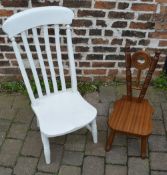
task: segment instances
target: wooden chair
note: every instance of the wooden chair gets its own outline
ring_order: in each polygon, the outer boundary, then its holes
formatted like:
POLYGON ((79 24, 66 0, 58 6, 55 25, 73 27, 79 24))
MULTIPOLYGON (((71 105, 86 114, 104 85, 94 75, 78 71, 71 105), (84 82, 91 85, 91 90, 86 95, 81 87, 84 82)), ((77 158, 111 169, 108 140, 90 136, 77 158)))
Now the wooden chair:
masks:
POLYGON ((154 58, 151 58, 147 53, 143 51, 139 51, 133 54, 130 53, 130 47, 126 47, 126 51, 125 55, 126 59, 126 71, 127 91, 127 95, 118 100, 114 103, 113 112, 110 114, 108 122, 109 126, 111 130, 106 145, 106 151, 110 151, 113 140, 116 133, 118 132, 136 136, 141 137, 141 157, 144 158, 146 157, 146 152, 148 136, 152 133, 152 117, 154 110, 147 99, 144 99, 145 94, 148 87, 154 71, 156 67, 160 54, 161 53, 156 52, 154 58), (135 84, 132 81, 131 68, 133 64, 133 67, 137 69, 137 76, 135 84), (143 84, 141 86, 140 80, 141 74, 144 69, 148 69, 148 72, 145 79, 143 84), (132 94, 132 89, 140 90, 139 97, 133 97, 132 94))
POLYGON ((83 127, 87 127, 92 133, 94 143, 97 143, 97 134, 96 119, 97 111, 94 107, 84 100, 80 94, 77 89, 77 83, 75 66, 74 57, 72 46, 72 42, 70 26, 74 17, 73 11, 67 8, 63 7, 40 7, 23 11, 16 14, 6 20, 3 26, 3 30, 7 33, 12 42, 13 48, 25 83, 31 102, 32 108, 36 115, 40 130, 41 134, 42 143, 43 143, 45 159, 47 164, 51 163, 50 162, 50 151, 49 138, 66 134, 77 130, 83 127), (60 25, 65 25, 67 37, 67 44, 69 61, 70 65, 71 83, 71 88, 67 90, 65 78, 60 46, 60 38, 59 33, 60 25), (37 99, 34 95, 32 89, 19 48, 16 38, 20 33, 21 36, 33 76, 37 89, 38 95, 37 99), (55 46, 52 41, 52 50, 56 51, 62 90, 58 90, 57 85, 57 78, 54 67, 53 63, 53 59, 55 59, 51 53, 51 46, 48 34, 48 29, 50 26, 54 30, 55 46), (41 86, 38 73, 35 65, 33 57, 28 40, 28 36, 29 32, 33 39, 33 43, 36 49, 37 55, 43 78, 45 87, 45 92, 43 92, 41 86), (43 53, 41 50, 41 45, 45 47, 45 52, 47 55, 47 60, 49 64, 47 68, 44 63, 43 53), (48 71, 50 71, 54 92, 51 92, 48 80, 48 71), (42 30, 39 40, 37 29, 41 29, 42 30), (43 34, 44 43, 40 43, 41 35, 43 34))

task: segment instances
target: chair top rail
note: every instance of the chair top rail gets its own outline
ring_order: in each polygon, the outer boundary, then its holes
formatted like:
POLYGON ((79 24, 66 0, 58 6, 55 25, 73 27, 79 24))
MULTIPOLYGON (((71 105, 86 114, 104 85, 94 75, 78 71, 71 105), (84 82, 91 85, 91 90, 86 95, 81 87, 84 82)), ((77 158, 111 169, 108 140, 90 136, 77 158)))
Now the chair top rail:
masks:
POLYGON ((58 24, 71 24, 74 17, 74 15, 73 11, 65 7, 54 6, 48 6, 46 7, 39 7, 26 10, 13 15, 7 19, 3 25, 3 30, 8 34, 9 38, 11 38, 20 33, 21 33, 26 30, 43 25, 58 24))

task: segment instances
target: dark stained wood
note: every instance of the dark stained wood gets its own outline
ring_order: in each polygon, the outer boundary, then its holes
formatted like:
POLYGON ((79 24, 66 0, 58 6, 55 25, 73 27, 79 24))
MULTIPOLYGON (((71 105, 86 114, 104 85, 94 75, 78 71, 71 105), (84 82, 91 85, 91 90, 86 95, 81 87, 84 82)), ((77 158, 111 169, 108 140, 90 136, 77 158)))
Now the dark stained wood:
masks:
POLYGON ((109 126, 111 130, 109 137, 106 144, 106 151, 110 151, 112 143, 116 132, 119 132, 124 133, 128 135, 132 135, 139 136, 141 139, 141 157, 144 158, 146 157, 147 143, 148 137, 152 132, 152 117, 154 110, 147 99, 144 99, 145 94, 151 80, 152 76, 153 73, 156 67, 160 54, 161 53, 156 53, 154 58, 151 59, 151 58, 147 53, 143 51, 139 51, 131 55, 129 51, 131 49, 127 47, 125 48, 126 52, 125 56, 126 60, 126 69, 127 91, 127 95, 116 101, 114 104, 113 112, 110 114, 108 122, 109 126), (131 65, 133 65, 138 71, 135 86, 132 86, 131 65), (149 69, 145 79, 143 85, 140 84, 141 71, 145 69, 149 69), (133 97, 132 94, 132 89, 141 90, 140 93, 139 97, 133 97), (138 62, 141 58, 145 61, 143 62, 138 62))
POLYGON ((145 159, 147 152, 147 147, 148 137, 141 137, 141 155, 142 159, 145 159))
POLYGON ((126 50, 125 55, 126 63, 125 61, 126 65, 126 77, 127 91, 127 95, 130 101, 132 97, 132 83, 131 68, 130 70, 131 66, 131 60, 130 47, 129 46, 125 46, 127 47, 125 48, 126 50))
POLYGON ((155 57, 152 59, 151 64, 149 68, 149 70, 147 74, 146 78, 143 85, 139 96, 139 100, 138 100, 140 103, 143 99, 146 93, 148 87, 150 83, 152 76, 153 73, 155 69, 159 59, 160 53, 158 52, 156 52, 155 57))
POLYGON ((118 132, 123 132, 129 134, 133 134, 137 136, 146 136, 151 134, 152 128, 152 121, 151 123, 152 118, 151 117, 154 111, 152 107, 149 103, 148 100, 144 100, 140 103, 138 103, 138 98, 136 97, 132 97, 132 101, 128 100, 127 96, 125 96, 121 98, 122 99, 116 101, 114 105, 114 109, 112 115, 109 119, 109 126, 114 130, 118 132))
POLYGON ((107 151, 111 150, 112 143, 115 135, 115 131, 113 130, 111 130, 109 136, 109 137, 106 144, 106 151, 107 151))

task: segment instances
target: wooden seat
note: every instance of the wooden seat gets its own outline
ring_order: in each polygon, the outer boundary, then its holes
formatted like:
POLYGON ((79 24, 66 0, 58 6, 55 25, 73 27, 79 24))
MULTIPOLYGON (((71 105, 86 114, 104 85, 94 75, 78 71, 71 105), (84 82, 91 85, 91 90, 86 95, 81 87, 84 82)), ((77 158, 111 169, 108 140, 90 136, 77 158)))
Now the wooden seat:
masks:
POLYGON ((154 110, 147 99, 144 99, 145 94, 151 79, 153 73, 156 67, 159 57, 160 54, 158 52, 156 53, 154 58, 151 58, 147 53, 143 51, 139 51, 135 53, 132 55, 130 52, 130 48, 126 46, 126 69, 127 91, 127 95, 116 101, 114 104, 113 110, 109 117, 108 123, 111 130, 110 133, 106 146, 106 151, 110 151, 113 140, 116 133, 117 132, 125 133, 125 134, 137 136, 141 137, 141 157, 144 158, 146 157, 146 152, 148 136, 152 133, 152 117, 154 110), (131 68, 132 64, 134 68, 138 69, 137 74, 136 83, 132 82, 131 68), (148 69, 148 72, 143 84, 141 86, 140 81, 141 74, 143 69, 148 69), (141 90, 139 96, 140 97, 133 97, 132 94, 132 89, 141 90), (143 60, 145 61, 140 61, 143 60))

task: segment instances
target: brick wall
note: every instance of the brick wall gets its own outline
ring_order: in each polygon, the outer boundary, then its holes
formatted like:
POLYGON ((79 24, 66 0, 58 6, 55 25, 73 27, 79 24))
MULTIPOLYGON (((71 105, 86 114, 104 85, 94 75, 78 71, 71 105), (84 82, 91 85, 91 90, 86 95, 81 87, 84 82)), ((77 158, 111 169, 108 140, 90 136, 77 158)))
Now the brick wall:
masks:
MULTIPOLYGON (((41 0, 41 2, 37 0, 32 0, 33 7, 49 5, 62 5, 73 9, 75 15, 75 19, 72 24, 73 28, 73 39, 77 71, 78 76, 82 79, 87 80, 95 80, 99 79, 106 80, 111 79, 116 76, 121 76, 125 74, 124 69, 124 49, 125 43, 129 43, 132 47, 132 51, 134 51, 145 48, 151 55, 154 52, 155 48, 159 48, 162 53, 160 61, 158 66, 157 73, 162 69, 164 59, 167 52, 167 0, 92 0, 41 0)), ((0 27, 0 77, 3 78, 16 79, 20 77, 20 73, 18 69, 13 50, 6 36, 0 27)), ((28 0, 2 0, 0 7, 0 26, 1 26, 6 18, 14 13, 15 13, 28 7, 28 0)), ((68 64, 66 58, 66 49, 64 49, 64 64, 68 64)), ((62 43, 65 47, 66 42, 62 39, 62 43)), ((62 37, 64 33, 62 29, 62 37)), ((53 35, 51 31, 49 35, 53 35)))

